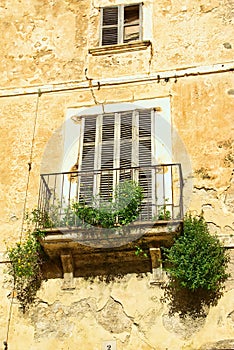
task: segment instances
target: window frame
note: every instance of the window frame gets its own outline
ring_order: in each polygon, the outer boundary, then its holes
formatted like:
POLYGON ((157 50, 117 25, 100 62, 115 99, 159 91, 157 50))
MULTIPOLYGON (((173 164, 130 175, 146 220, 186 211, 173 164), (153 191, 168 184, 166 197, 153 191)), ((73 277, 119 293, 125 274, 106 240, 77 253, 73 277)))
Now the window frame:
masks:
MULTIPOLYGON (((92 134, 95 138, 91 152, 89 149, 89 155, 93 161, 93 165, 91 168, 97 171, 92 177, 89 185, 87 182, 87 178, 85 173, 85 184, 81 174, 77 187, 77 198, 83 195, 87 198, 85 192, 92 187, 92 195, 95 199, 99 194, 105 195, 105 186, 102 187, 103 181, 102 177, 109 173, 102 165, 102 159, 106 160, 105 154, 104 145, 113 144, 113 152, 111 156, 113 163, 110 169, 116 169, 115 173, 111 174, 108 182, 114 190, 120 181, 121 173, 119 169, 126 169, 126 176, 130 168, 135 167, 133 175, 133 180, 140 183, 143 187, 143 183, 140 179, 140 171, 137 167, 144 167, 156 165, 156 156, 155 158, 156 145, 154 136, 156 125, 156 112, 155 108, 142 108, 123 111, 104 113, 93 115, 83 115, 81 119, 81 125, 79 142, 78 147, 78 163, 77 161, 78 170, 87 172, 89 168, 83 168, 83 164, 87 167, 87 163, 83 163, 84 157, 83 149, 91 144, 89 140, 84 143, 84 136, 89 131, 90 121, 86 130, 86 124, 87 120, 92 121, 93 126, 92 130, 92 134), (106 117, 113 117, 113 126, 114 130, 113 139, 103 140, 103 134, 104 126, 112 125, 105 121, 106 117), (121 144, 123 152, 123 145, 130 142, 130 153, 128 154, 130 162, 129 166, 121 165, 121 159, 124 160, 126 153, 121 153, 121 144), (121 135, 121 127, 125 125, 125 116, 130 117, 131 129, 131 137, 121 135), (146 116, 150 119, 150 127, 148 130, 148 135, 140 134, 143 123, 142 123, 146 116), (149 140, 149 155, 146 164, 144 160, 145 151, 145 146, 144 142, 149 140), (99 170, 102 170, 102 174, 98 172, 99 170)), ((148 174, 147 183, 150 189, 145 199, 146 202, 151 201, 152 207, 152 218, 156 213, 156 196, 155 189, 153 185, 155 181, 155 175, 152 169, 143 171, 148 174)))
POLYGON ((100 11, 100 25, 99 42, 99 46, 104 47, 106 47, 114 45, 126 45, 134 43, 141 41, 143 41, 143 2, 139 2, 141 3, 124 4, 112 6, 106 6, 101 8, 100 11), (104 9, 108 9, 106 8, 118 8, 118 13, 117 34, 117 43, 104 45, 102 44, 103 38, 103 29, 109 27, 107 26, 103 26, 103 15, 104 9), (124 26, 124 9, 128 7, 132 7, 134 6, 139 6, 139 39, 126 42, 124 42, 124 28, 128 26, 124 26))

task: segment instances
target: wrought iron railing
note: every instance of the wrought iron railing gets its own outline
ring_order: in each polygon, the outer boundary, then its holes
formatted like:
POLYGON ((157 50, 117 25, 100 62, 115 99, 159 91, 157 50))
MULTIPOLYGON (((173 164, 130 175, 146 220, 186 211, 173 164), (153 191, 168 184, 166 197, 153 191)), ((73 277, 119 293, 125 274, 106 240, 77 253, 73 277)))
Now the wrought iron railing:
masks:
POLYGON ((102 204, 114 198, 113 194, 117 184, 128 180, 132 180, 140 185, 143 191, 143 198, 137 219, 137 222, 155 222, 161 220, 181 220, 183 217, 183 181, 181 164, 164 164, 151 166, 111 169, 107 169, 88 171, 80 171, 57 173, 41 174, 41 178, 38 207, 38 211, 42 218, 40 221, 42 227, 78 227, 85 224, 85 218, 80 219, 74 211, 74 203, 84 203, 88 206, 92 207, 95 199, 95 207, 98 207, 98 198, 102 204))

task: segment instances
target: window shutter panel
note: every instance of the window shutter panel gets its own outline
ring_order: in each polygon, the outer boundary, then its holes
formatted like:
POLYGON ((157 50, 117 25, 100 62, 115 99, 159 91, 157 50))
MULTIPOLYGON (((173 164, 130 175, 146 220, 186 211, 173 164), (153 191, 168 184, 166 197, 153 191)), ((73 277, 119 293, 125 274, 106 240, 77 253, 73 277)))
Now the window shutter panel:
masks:
POLYGON ((102 198, 109 199, 109 196, 112 191, 114 185, 113 182, 113 171, 112 171, 114 163, 114 144, 115 122, 115 117, 114 113, 109 115, 103 115, 102 134, 101 159, 101 170, 109 169, 107 171, 103 171, 101 175, 100 188, 100 193, 102 198))
POLYGON ((130 168, 131 167, 132 159, 132 112, 126 112, 121 114, 120 136, 120 168, 124 170, 122 170, 120 174, 120 180, 128 179, 132 178, 129 170, 127 171, 123 169, 130 168))
POLYGON ((80 176, 80 200, 84 200, 88 203, 92 202, 93 195, 98 194, 105 200, 109 200, 113 189, 121 181, 133 179, 138 182, 144 191, 144 201, 140 219, 147 219, 152 216, 152 205, 155 201, 152 197, 154 194, 152 190, 153 173, 151 168, 152 162, 152 110, 145 109, 125 112, 105 114, 94 117, 89 116, 85 117, 81 163, 80 170, 88 172, 80 176), (139 166, 143 169, 135 169, 133 173, 131 167, 136 167, 139 166), (114 173, 113 168, 121 168, 114 173), (94 174, 93 170, 103 170, 94 174))
POLYGON ((106 45, 110 45, 117 44, 118 42, 118 7, 108 7, 102 9, 102 38, 101 45, 105 46, 106 45))
POLYGON ((92 173, 87 173, 90 171, 94 171, 95 146, 96 128, 96 118, 92 117, 85 117, 84 129, 83 144, 81 171, 88 171, 83 176, 81 173, 80 184, 80 200, 84 200, 87 201, 91 200, 92 195, 93 191, 93 183, 94 181, 92 173))
MULTIPOLYGON (((152 165, 151 139, 152 137, 151 124, 152 126, 151 119, 151 110, 140 110, 139 113, 139 166, 143 167, 152 165)), ((152 209, 152 172, 151 168, 146 168, 139 171, 139 182, 140 186, 144 189, 144 202, 147 204, 143 207, 141 215, 142 219, 148 219, 152 213, 148 211, 152 209)))
POLYGON ((140 110, 139 113, 139 166, 144 166, 151 165, 151 110, 140 110))

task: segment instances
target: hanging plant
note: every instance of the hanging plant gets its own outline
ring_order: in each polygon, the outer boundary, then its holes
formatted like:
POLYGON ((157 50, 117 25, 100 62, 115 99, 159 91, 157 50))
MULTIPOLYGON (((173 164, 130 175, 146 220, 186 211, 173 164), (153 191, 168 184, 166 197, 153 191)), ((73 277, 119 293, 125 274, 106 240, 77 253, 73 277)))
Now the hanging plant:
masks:
POLYGON ((41 285, 42 281, 42 274, 41 270, 42 260, 42 252, 40 244, 32 233, 29 233, 27 238, 23 241, 18 243, 14 246, 8 249, 8 255, 11 262, 9 266, 8 273, 13 277, 14 285, 14 291, 16 292, 16 296, 24 312, 28 305, 34 302, 37 292, 41 285))
MULTIPOLYGON (((45 234, 37 228, 30 228, 27 232, 26 238, 7 249, 7 253, 10 261, 7 272, 13 277, 14 288, 14 292, 16 292, 16 296, 24 313, 27 307, 35 301, 36 294, 41 285, 42 281, 42 271, 41 269, 43 261, 44 255, 40 244, 37 237, 41 237, 45 234)), ((31 215, 26 214, 26 219, 29 225, 36 224, 35 212, 32 211, 31 215)))
POLYGON ((229 258, 224 248, 217 237, 210 235, 207 224, 202 216, 198 217, 192 217, 191 215, 187 215, 184 220, 183 234, 176 239, 174 244, 171 248, 166 250, 167 260, 170 266, 166 269, 171 277, 171 281, 176 281, 177 285, 182 288, 186 288, 192 291, 202 289, 213 292, 219 292, 222 288, 229 275, 226 271, 229 258))

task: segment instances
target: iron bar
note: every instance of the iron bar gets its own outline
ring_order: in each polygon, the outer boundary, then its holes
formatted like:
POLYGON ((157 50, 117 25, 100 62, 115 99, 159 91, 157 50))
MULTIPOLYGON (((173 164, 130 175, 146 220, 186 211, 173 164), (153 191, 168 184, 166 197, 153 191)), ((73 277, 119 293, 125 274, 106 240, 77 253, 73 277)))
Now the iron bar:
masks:
POLYGON ((183 186, 182 169, 180 163, 158 164, 153 166, 147 165, 145 166, 103 169, 79 171, 45 174, 41 174, 41 181, 38 205, 41 212, 45 212, 54 214, 54 204, 58 202, 56 225, 63 227, 67 225, 77 226, 79 221, 72 210, 73 203, 80 201, 90 206, 95 205, 95 207, 101 203, 107 203, 114 199, 114 191, 117 184, 127 180, 137 180, 138 184, 142 187, 144 198, 142 202, 142 208, 137 220, 143 221, 172 220, 179 220, 183 218, 183 186), (94 181, 96 176, 100 176, 101 181, 94 181), (94 185, 98 187, 95 192, 93 189, 94 185), (99 194, 94 196, 93 193, 99 194), (68 225, 67 219, 70 220, 68 225))

